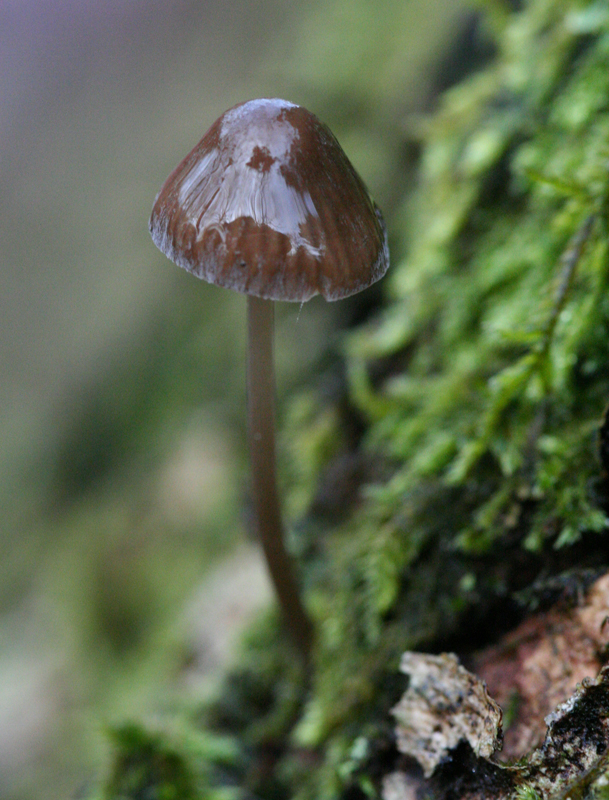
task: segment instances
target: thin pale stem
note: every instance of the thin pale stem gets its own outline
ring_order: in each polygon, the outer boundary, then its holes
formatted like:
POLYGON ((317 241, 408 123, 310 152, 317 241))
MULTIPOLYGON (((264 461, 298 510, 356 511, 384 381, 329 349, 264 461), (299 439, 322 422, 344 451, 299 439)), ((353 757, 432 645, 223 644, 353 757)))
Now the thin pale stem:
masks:
POLYGON ((248 296, 248 415, 254 516, 258 534, 264 551, 269 572, 290 631, 305 660, 309 659, 312 637, 312 625, 302 604, 291 561, 285 547, 276 477, 273 340, 274 314, 273 301, 248 296))

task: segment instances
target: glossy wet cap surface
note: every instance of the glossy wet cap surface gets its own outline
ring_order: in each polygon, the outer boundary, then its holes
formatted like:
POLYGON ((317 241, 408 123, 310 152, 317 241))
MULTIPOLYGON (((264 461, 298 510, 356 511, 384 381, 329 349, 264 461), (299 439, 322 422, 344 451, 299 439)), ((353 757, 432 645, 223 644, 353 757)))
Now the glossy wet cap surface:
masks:
POLYGON ((167 179, 155 201, 149 227, 156 246, 175 263, 208 282, 259 297, 276 300, 303 301, 319 293, 329 300, 341 299, 365 288, 385 275, 389 262, 386 229, 380 212, 331 131, 307 110, 280 99, 261 99, 240 104, 224 113, 167 179))

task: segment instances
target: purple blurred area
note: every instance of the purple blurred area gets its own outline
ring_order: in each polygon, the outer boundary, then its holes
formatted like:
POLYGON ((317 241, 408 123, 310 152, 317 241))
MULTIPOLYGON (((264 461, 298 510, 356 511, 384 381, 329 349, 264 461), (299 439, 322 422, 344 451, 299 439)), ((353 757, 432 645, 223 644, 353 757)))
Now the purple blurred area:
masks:
POLYGON ((4 0, 0 5, 0 332, 0 406, 5 414, 0 433, 5 455, 20 450, 26 440, 52 425, 58 407, 130 333, 136 332, 155 301, 175 278, 173 271, 162 268, 148 237, 146 222, 155 193, 168 172, 223 109, 264 89, 255 79, 256 67, 274 37, 288 21, 291 2, 238 0, 230 3, 189 0, 4 0))
MULTIPOLYGON (((83 774, 82 754, 91 750, 74 719, 92 699, 75 665, 82 656, 72 630, 86 623, 87 572, 104 551, 85 521, 79 545, 75 522, 42 522, 39 495, 44 482, 39 455, 54 448, 69 425, 70 402, 92 379, 142 338, 156 309, 183 277, 155 250, 146 225, 154 197, 167 174, 224 108, 265 90, 257 76, 257 67, 296 4, 275 0, 223 2, 188 0, 0 0, 0 342, 0 676, 0 794, 3 798, 60 797, 74 789, 74 775, 83 774), (79 729, 79 741, 63 746, 75 732, 79 729)), ((225 453, 214 439, 197 463, 195 473, 206 459, 223 476, 225 453)), ((98 521, 103 532, 113 526, 105 510, 98 521)))
POLYGON ((226 81, 235 80, 235 68, 256 54, 242 48, 245 33, 250 31, 253 14, 250 2, 198 2, 194 0, 114 0, 101 2, 93 0, 4 0, 0 7, 0 159, 4 172, 7 156, 14 166, 15 155, 26 157, 29 148, 44 129, 44 117, 60 114, 84 94, 115 93, 124 100, 135 91, 150 92, 161 78, 166 81, 192 39, 204 30, 206 50, 216 52, 224 42, 230 43, 231 60, 216 64, 203 52, 201 62, 201 81, 208 81, 211 70, 210 90, 221 75, 226 81), (37 117, 41 122, 32 124, 37 117))
POLYGON ((44 127, 44 117, 60 113, 83 93, 91 93, 109 85, 116 87, 130 66, 138 69, 143 86, 147 83, 146 67, 159 67, 180 45, 180 39, 187 29, 187 20, 194 15, 197 3, 174 3, 171 8, 161 0, 128 0, 100 3, 93 0, 5 0, 0 7, 0 156, 3 172, 7 169, 6 159, 9 155, 12 167, 17 169, 19 157, 27 157, 28 148, 35 144, 44 127), (144 61, 141 57, 141 43, 149 36, 159 43, 144 61))

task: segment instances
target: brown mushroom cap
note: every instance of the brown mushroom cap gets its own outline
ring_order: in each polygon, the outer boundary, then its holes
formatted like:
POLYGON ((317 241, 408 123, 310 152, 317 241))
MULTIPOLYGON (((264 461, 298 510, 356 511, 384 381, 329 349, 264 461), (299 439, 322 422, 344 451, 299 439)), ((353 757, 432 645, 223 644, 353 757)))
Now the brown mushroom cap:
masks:
POLYGON ((389 261, 386 230, 381 213, 331 131, 306 109, 280 99, 259 99, 240 104, 226 111, 167 179, 155 201, 150 221, 151 236, 161 251, 175 263, 208 282, 268 300, 305 301, 317 294, 334 301, 362 290, 385 275, 389 261))

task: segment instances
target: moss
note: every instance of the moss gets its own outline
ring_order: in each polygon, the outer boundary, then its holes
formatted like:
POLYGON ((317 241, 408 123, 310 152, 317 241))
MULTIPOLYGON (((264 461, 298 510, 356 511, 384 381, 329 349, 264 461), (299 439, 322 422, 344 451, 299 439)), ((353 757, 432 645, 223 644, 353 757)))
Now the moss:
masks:
POLYGON ((131 724, 112 730, 111 739, 118 753, 111 775, 98 796, 100 800, 187 800, 199 800, 204 797, 210 800, 236 800, 243 795, 239 789, 218 785, 217 771, 232 769, 239 757, 233 743, 189 730, 171 733, 167 731, 152 731, 141 726, 131 724))
POLYGON ((433 520, 423 513, 428 505, 444 503, 443 525, 457 551, 478 556, 489 553, 501 541, 515 537, 530 551, 574 544, 584 531, 605 531, 605 514, 589 484, 600 476, 595 437, 609 392, 605 369, 609 305, 606 299, 607 150, 609 117, 603 104, 609 95, 609 75, 605 68, 609 40, 603 23, 593 32, 579 33, 587 14, 582 4, 535 2, 513 17, 499 40, 501 56, 493 66, 447 93, 439 113, 426 124, 419 188, 408 200, 406 257, 392 270, 391 301, 380 317, 349 337, 346 346, 352 401, 368 421, 364 447, 389 466, 389 478, 366 488, 366 501, 349 522, 350 538, 357 537, 373 605, 385 614, 398 590, 393 584, 433 537, 433 520), (374 363, 385 362, 383 379, 374 381, 374 363), (444 504, 450 486, 458 489, 454 504, 444 504))

